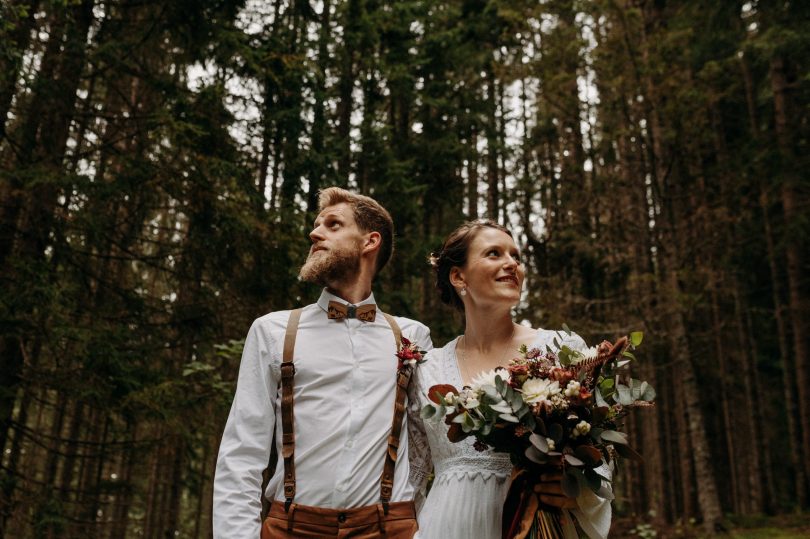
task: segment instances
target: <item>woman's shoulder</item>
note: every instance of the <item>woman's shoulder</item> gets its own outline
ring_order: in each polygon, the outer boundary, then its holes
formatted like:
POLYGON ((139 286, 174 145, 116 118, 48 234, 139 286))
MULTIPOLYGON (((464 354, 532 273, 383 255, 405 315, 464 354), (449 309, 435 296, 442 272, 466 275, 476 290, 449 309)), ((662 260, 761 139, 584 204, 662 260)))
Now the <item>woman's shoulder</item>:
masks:
POLYGON ((420 375, 418 378, 423 382, 433 381, 430 383, 437 383, 444 382, 446 377, 448 358, 453 357, 453 353, 458 336, 442 347, 432 348, 425 356, 425 363, 421 364, 417 370, 420 375))
POLYGON ((456 343, 460 337, 456 337, 441 347, 436 347, 427 352, 426 358, 430 359, 437 358, 444 358, 447 354, 451 354, 455 348, 456 343))

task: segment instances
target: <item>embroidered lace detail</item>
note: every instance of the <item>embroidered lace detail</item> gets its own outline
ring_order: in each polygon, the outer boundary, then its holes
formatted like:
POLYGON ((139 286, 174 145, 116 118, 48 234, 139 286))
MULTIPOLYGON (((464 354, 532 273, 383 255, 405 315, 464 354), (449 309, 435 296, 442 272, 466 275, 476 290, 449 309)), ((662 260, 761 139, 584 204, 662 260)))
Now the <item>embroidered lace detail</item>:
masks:
POLYGON ((479 455, 463 455, 445 459, 435 463, 435 473, 437 478, 442 475, 453 473, 508 476, 513 468, 508 455, 494 454, 488 452, 484 452, 479 455))

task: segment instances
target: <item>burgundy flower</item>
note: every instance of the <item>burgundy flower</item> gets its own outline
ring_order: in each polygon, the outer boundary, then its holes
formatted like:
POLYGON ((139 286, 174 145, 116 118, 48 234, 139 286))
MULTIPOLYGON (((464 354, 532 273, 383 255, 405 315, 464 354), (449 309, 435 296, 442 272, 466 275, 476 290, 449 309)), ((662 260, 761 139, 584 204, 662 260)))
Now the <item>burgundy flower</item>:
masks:
POLYGON ((484 443, 479 440, 477 440, 473 445, 473 446, 477 451, 481 452, 485 451, 490 448, 489 447, 488 445, 484 443))

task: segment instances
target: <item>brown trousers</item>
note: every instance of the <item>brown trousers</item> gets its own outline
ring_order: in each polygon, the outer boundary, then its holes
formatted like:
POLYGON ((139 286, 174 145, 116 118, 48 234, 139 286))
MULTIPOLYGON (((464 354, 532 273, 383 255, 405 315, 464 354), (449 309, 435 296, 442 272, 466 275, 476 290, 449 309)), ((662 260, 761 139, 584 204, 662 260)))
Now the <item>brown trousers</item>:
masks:
POLYGON ((271 505, 269 513, 262 526, 261 539, 295 539, 308 538, 375 539, 379 538, 396 539, 412 539, 418 529, 413 502, 401 502, 389 503, 389 514, 385 515, 381 504, 351 509, 329 509, 292 504, 288 512, 284 511, 284 502, 274 501, 271 505))

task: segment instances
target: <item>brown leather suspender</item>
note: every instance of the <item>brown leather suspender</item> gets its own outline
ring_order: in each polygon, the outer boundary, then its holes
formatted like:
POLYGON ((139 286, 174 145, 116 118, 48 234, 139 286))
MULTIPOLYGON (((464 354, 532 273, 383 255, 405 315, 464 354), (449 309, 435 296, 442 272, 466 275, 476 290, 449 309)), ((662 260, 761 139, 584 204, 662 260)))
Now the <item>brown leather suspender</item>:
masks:
MULTIPOLYGON (((295 440, 293 410, 293 396, 295 368, 293 362, 293 355, 297 331, 302 309, 291 311, 286 330, 281 368, 282 455, 284 462, 284 483, 285 511, 289 510, 294 498, 296 489, 296 480, 294 462, 294 452, 295 440)), ((396 396, 391 431, 389 436, 381 480, 381 490, 380 501, 386 514, 393 490, 393 481, 402 423, 405 411, 405 399, 411 373, 411 369, 403 369, 397 373, 396 396)), ((382 313, 390 325, 395 337, 397 351, 401 342, 401 331, 394 318, 386 313, 382 313)), ((391 361, 395 363, 396 359, 392 354, 391 361)))
POLYGON ((295 367, 293 363, 293 355, 298 326, 302 309, 295 309, 290 314, 286 330, 281 368, 281 383, 282 449, 281 454, 284 460, 284 483, 285 511, 289 509, 295 495, 296 485, 294 458, 294 452, 295 438, 293 412, 293 396, 295 367))
MULTIPOLYGON (((381 488, 380 501, 383 506, 384 512, 387 516, 393 489, 393 482, 402 423, 405 410, 405 400, 408 384, 410 380, 411 370, 407 368, 397 371, 397 377, 396 396, 391 431, 388 442, 381 479, 381 488)), ((394 333, 396 344, 396 349, 399 350, 401 339, 401 331, 393 316, 383 313, 394 333)))

